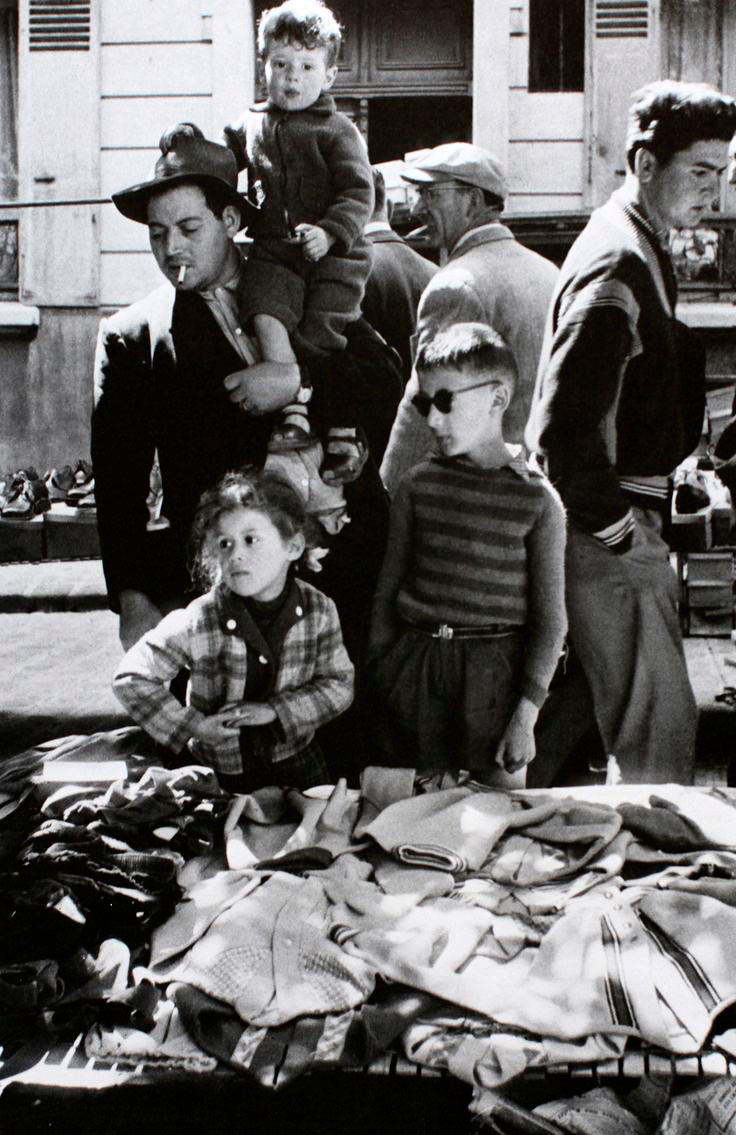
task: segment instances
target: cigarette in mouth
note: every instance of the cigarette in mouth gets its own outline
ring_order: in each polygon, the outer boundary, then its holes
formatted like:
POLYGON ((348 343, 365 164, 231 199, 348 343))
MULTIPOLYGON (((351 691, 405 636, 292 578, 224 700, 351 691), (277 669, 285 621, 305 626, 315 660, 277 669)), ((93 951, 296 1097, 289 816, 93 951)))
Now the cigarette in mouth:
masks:
POLYGON ((177 281, 177 286, 182 285, 184 281, 187 269, 187 265, 181 265, 178 272, 177 281))

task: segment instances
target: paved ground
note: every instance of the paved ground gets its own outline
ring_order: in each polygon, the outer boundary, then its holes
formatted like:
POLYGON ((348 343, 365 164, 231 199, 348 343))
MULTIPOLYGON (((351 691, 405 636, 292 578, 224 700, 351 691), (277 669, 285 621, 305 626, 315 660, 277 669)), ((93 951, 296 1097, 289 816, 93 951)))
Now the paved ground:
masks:
MULTIPOLYGON (((110 690, 111 678, 122 652, 117 636, 117 618, 106 607, 102 571, 98 560, 0 565, 0 758, 47 739, 117 727, 129 722, 110 690)), ((732 756, 736 756, 736 706, 714 700, 727 686, 736 686, 736 645, 727 638, 687 638, 685 644, 688 667, 701 714, 698 748, 698 783, 724 783, 732 756)))

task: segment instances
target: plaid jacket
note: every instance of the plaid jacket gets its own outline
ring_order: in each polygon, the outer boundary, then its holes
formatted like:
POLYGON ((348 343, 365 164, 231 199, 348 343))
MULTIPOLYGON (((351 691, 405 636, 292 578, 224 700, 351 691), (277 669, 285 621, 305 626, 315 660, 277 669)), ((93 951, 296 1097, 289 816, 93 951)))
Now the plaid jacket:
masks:
POLYGON ((272 668, 272 695, 267 699, 278 715, 270 759, 277 762, 296 755, 310 743, 316 729, 344 711, 352 702, 354 669, 344 647, 337 611, 332 600, 302 579, 293 583, 283 609, 287 622, 279 656, 275 659, 246 611, 233 603, 227 588, 219 587, 192 602, 187 608, 171 612, 126 653, 113 678, 114 692, 130 714, 157 742, 178 753, 187 745, 196 758, 223 773, 237 775, 243 768, 238 735, 214 747, 206 746, 191 735, 198 722, 227 705, 243 701, 247 669, 247 645, 250 641, 259 652, 258 663, 272 668), (190 672, 187 706, 181 705, 168 689, 168 683, 185 666, 190 672))

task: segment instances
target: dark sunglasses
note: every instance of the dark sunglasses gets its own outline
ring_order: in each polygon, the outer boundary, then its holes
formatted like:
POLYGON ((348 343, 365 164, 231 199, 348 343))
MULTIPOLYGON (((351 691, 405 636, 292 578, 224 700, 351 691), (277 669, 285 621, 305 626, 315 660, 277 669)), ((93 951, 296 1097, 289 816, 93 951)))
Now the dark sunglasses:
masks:
POLYGON ((420 392, 412 397, 412 403, 422 417, 428 417, 432 406, 436 406, 439 413, 446 414, 450 413, 453 402, 453 398, 466 392, 487 386, 499 385, 498 380, 487 380, 465 387, 459 390, 452 391, 442 388, 437 391, 433 396, 420 392))

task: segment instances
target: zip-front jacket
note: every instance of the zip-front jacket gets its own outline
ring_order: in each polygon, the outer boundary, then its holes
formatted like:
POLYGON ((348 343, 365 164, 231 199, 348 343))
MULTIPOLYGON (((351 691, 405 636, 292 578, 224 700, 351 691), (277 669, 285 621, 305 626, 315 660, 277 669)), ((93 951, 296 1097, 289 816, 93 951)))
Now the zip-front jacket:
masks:
POLYGON ((526 436, 529 447, 541 453, 573 523, 601 540, 613 550, 624 550, 630 543, 633 526, 632 504, 664 511, 668 501, 667 478, 679 463, 694 450, 700 436, 704 409, 704 352, 692 335, 674 316, 677 290, 670 257, 660 244, 654 230, 621 189, 593 215, 564 262, 548 318, 533 408, 526 436))
POLYGON ((259 208, 253 212, 247 233, 255 239, 284 239, 300 223, 317 224, 336 239, 335 255, 348 253, 372 215, 374 193, 371 170, 365 145, 357 129, 346 115, 336 111, 334 98, 324 93, 316 102, 303 111, 284 111, 267 103, 257 105, 224 130, 224 140, 235 155, 239 168, 248 170, 248 198, 259 208))

